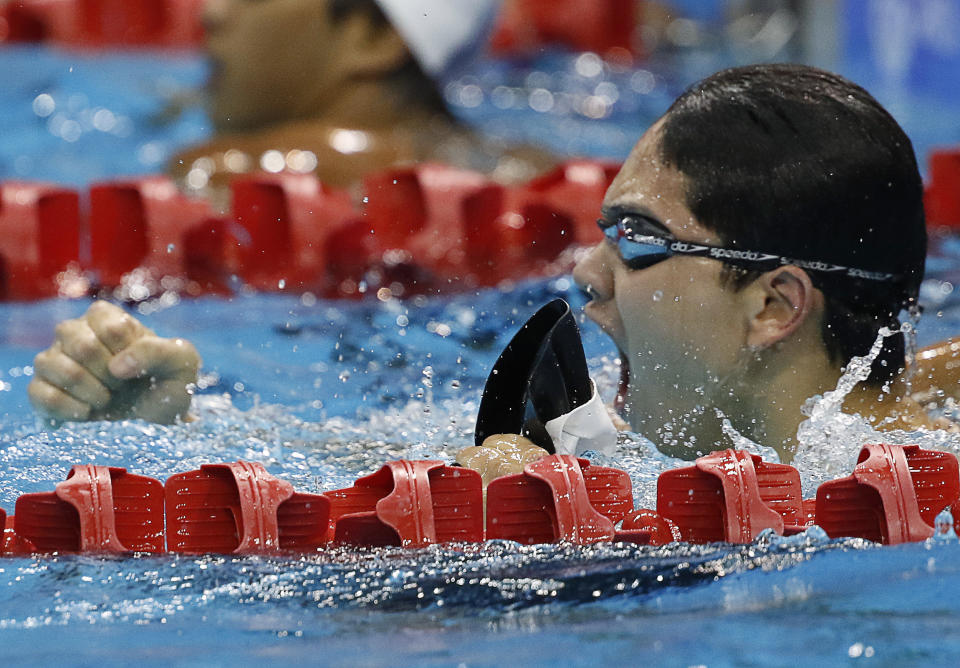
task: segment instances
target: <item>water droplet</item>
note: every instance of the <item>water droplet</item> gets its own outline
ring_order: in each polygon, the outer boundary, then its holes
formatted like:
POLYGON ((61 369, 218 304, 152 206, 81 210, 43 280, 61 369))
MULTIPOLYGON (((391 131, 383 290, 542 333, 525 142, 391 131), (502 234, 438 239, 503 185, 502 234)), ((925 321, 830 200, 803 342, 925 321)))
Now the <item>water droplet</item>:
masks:
POLYGON ((46 93, 42 93, 35 98, 32 104, 32 108, 35 114, 40 117, 43 118, 50 116, 56 108, 55 102, 52 96, 46 93))
POLYGON ((935 518, 935 528, 934 539, 942 541, 956 541, 958 538, 954 528, 954 519, 949 507, 945 507, 935 518))
POLYGON ((653 301, 657 302, 661 301, 663 297, 663 292, 660 290, 658 290, 653 293, 652 297, 653 301))

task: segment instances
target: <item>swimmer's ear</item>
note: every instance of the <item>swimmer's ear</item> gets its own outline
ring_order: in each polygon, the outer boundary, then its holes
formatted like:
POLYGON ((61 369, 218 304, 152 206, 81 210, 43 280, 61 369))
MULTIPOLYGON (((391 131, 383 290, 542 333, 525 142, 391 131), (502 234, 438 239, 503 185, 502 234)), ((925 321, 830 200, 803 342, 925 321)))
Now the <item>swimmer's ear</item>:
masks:
POLYGON ((342 40, 344 57, 354 75, 367 76, 386 73, 397 69, 412 57, 403 38, 388 22, 373 19, 368 12, 354 11, 342 19, 339 28, 342 40))
POLYGON ((776 269, 763 274, 745 290, 749 320, 747 342, 752 348, 763 349, 788 338, 804 323, 818 304, 822 304, 822 297, 805 271, 797 267, 788 265, 776 269))

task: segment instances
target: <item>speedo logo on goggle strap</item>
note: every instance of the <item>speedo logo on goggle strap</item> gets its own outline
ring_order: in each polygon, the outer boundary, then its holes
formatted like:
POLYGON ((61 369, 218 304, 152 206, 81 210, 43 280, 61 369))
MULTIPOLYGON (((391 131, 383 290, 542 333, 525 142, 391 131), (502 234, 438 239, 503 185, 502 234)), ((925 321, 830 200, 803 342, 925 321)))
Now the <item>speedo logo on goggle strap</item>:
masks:
POLYGON ((676 250, 673 245, 680 242, 674 242, 671 244, 668 239, 660 236, 637 234, 625 234, 618 231, 618 238, 623 238, 630 242, 648 245, 654 245, 662 247, 668 247, 674 250, 676 250))
POLYGON ((880 272, 875 272, 854 268, 847 268, 847 276, 858 278, 881 281, 890 280, 898 277, 896 274, 880 272))
POLYGON ((710 257, 721 259, 727 259, 744 260, 758 262, 780 259, 778 255, 763 253, 752 251, 745 251, 713 247, 709 251, 710 257))
POLYGON ((845 272, 848 277, 857 278, 879 281, 888 281, 898 276, 892 273, 872 271, 819 261, 811 261, 794 258, 782 257, 780 261, 782 265, 793 265, 805 269, 823 272, 845 272))
POLYGON ((795 258, 781 257, 780 261, 782 265, 794 265, 805 269, 824 272, 828 272, 849 271, 848 267, 841 265, 834 264, 821 261, 811 261, 795 258))
POLYGON ((670 249, 675 252, 684 253, 694 253, 706 250, 709 247, 681 241, 674 241, 670 243, 670 249))

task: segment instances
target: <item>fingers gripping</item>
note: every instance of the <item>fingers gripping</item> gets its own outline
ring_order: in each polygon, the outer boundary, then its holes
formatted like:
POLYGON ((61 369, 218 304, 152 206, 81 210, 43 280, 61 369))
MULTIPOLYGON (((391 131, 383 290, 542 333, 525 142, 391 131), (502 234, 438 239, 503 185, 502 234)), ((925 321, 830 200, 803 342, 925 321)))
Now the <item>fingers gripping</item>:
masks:
POLYGON ((52 347, 38 354, 34 361, 35 373, 37 377, 75 399, 94 408, 105 407, 110 400, 110 391, 91 371, 62 351, 59 343, 55 343, 52 347))
POLYGON ((106 387, 112 389, 119 387, 120 383, 109 371, 108 365, 113 353, 102 343, 85 319, 81 318, 62 322, 56 326, 56 340, 54 345, 50 350, 56 350, 83 367, 106 387))
POLYGON ((192 383, 195 383, 200 360, 195 348, 185 340, 160 338, 121 308, 99 300, 91 305, 83 317, 62 322, 57 326, 55 344, 38 355, 35 362, 36 376, 29 389, 29 396, 37 411, 56 420, 141 418, 159 422, 171 422, 179 418, 188 419, 192 383))
POLYGON ((151 335, 140 338, 114 356, 109 363, 110 372, 118 378, 127 379, 143 377, 148 375, 160 379, 183 379, 185 383, 195 381, 200 359, 193 345, 182 339, 166 339, 151 335))
POLYGON ((548 453, 524 437, 512 434, 496 434, 487 438, 481 446, 470 446, 460 451, 455 459, 463 466, 474 469, 481 473, 484 486, 497 477, 523 472, 525 465, 540 458, 548 453))
POLYGON ((90 405, 79 401, 62 390, 52 385, 41 378, 34 377, 28 386, 28 396, 37 413, 56 420, 84 420, 89 417, 91 410, 90 405))
POLYGON ((91 305, 84 317, 84 319, 101 343, 114 355, 125 349, 138 339, 144 336, 152 336, 153 332, 118 306, 102 301, 98 301, 91 305))

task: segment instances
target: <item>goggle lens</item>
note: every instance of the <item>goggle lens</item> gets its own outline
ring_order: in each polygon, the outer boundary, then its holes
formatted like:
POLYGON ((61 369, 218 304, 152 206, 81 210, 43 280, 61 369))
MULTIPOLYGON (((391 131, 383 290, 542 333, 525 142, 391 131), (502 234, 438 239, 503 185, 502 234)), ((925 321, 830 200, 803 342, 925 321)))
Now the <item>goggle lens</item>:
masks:
POLYGON ((607 240, 615 244, 621 258, 632 269, 638 269, 645 268, 669 258, 673 254, 669 247, 670 240, 662 236, 649 234, 647 230, 639 231, 627 226, 627 219, 622 218, 615 223, 610 224, 602 219, 598 222, 607 240))

